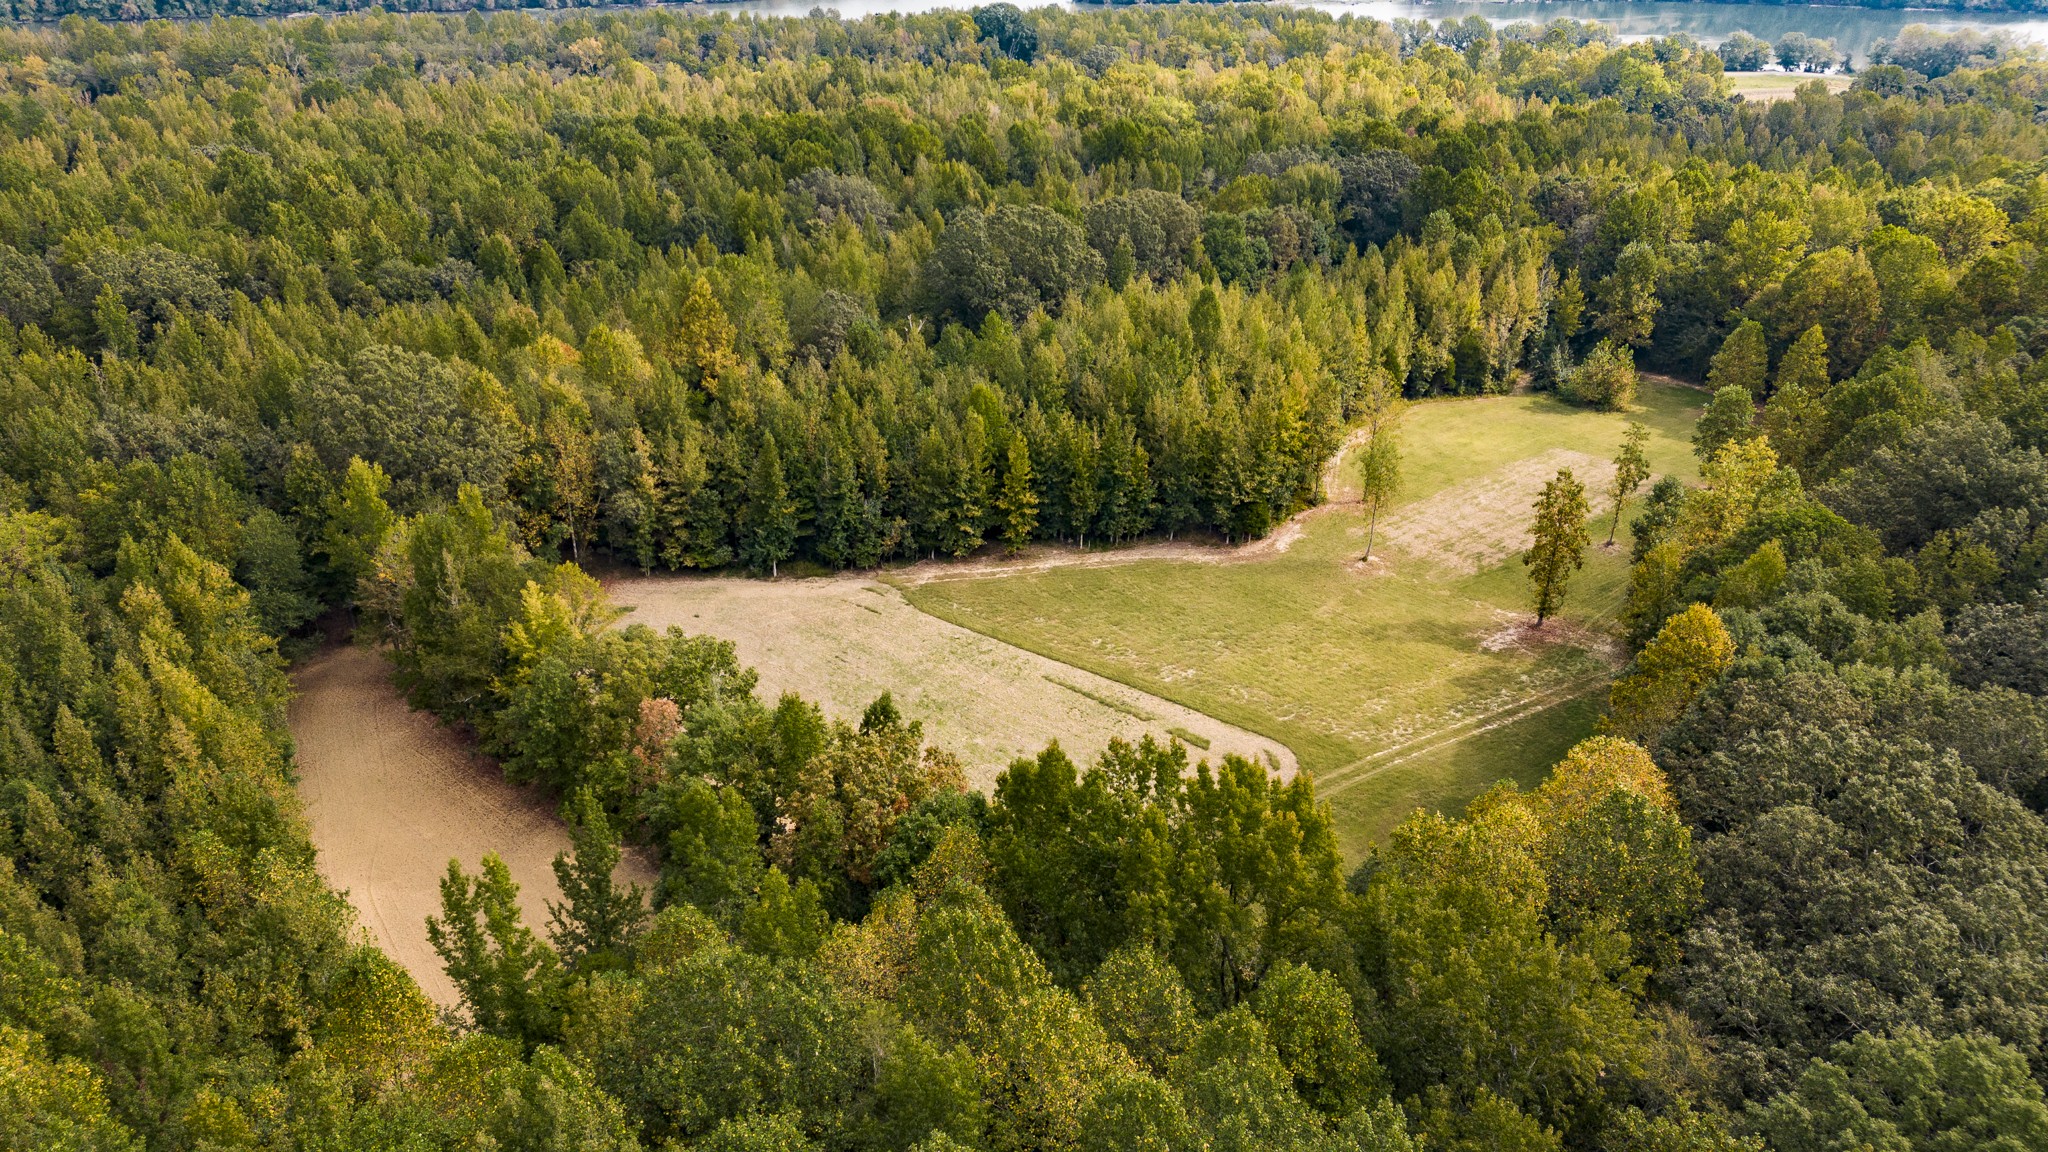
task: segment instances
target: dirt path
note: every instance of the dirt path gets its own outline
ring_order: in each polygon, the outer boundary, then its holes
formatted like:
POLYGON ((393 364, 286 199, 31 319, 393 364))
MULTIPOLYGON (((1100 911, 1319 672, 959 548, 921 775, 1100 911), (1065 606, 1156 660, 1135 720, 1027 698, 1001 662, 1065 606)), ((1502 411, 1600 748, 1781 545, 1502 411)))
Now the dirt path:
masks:
MULTIPOLYGON (((425 920, 440 911, 438 883, 452 857, 473 873, 485 852, 497 851, 521 886, 520 903, 527 926, 545 933, 547 900, 561 899, 550 865, 555 854, 569 848, 568 835, 541 793, 507 784, 492 765, 429 714, 412 710, 390 682, 386 661, 369 649, 345 646, 318 655, 297 670, 289 721, 298 753, 299 785, 323 876, 331 886, 346 892, 375 943, 411 973, 434 1002, 452 1007, 458 999, 426 937, 425 920)), ((620 875, 651 889, 655 875, 644 859, 628 853, 620 875)))
POLYGON ((713 635, 735 642, 740 660, 758 671, 766 700, 788 690, 820 703, 831 716, 855 720, 871 699, 888 690, 908 717, 922 721, 931 740, 961 756, 972 785, 986 789, 1013 758, 1035 754, 1054 738, 1078 761, 1090 760, 1112 738, 1181 737, 1195 758, 1233 753, 1272 761, 1289 776, 1297 761, 1287 747, 1199 712, 928 615, 909 604, 895 588, 859 575, 772 581, 721 577, 616 578, 606 585, 615 602, 632 609, 625 621, 713 635))

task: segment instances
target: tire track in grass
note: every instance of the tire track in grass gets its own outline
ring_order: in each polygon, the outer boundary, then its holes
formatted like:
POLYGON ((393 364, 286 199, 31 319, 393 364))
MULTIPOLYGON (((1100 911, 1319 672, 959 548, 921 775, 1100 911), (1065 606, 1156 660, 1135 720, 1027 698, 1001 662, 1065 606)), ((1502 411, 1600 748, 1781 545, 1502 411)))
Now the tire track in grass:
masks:
POLYGON ((1318 799, 1326 800, 1408 761, 1518 721, 1584 695, 1609 679, 1606 672, 1569 682, 1564 686, 1523 698, 1488 712, 1376 752, 1316 777, 1318 799), (1406 753, 1362 772, 1357 772, 1390 754, 1406 753))

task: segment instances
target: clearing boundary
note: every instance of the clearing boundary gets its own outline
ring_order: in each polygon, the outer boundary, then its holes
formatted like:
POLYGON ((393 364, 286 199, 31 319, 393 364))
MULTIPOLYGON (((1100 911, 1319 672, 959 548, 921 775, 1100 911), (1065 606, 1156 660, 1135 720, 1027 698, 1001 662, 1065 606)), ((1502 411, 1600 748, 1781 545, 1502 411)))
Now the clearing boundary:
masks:
MULTIPOLYGON (((433 1002, 452 1009, 459 1000, 426 936, 425 920, 440 911, 439 883, 452 857, 473 873, 487 851, 500 854, 520 888, 520 907, 527 926, 544 934, 548 920, 546 901, 561 899, 550 863, 571 844, 553 806, 538 789, 515 787, 466 740, 427 713, 413 710, 391 683, 389 665, 368 647, 340 647, 320 653, 294 670, 295 695, 287 717, 297 749, 298 783, 321 874, 331 887, 346 893, 373 942, 410 972, 433 1002)), ((619 877, 652 890, 656 874, 643 856, 628 847, 619 877)))

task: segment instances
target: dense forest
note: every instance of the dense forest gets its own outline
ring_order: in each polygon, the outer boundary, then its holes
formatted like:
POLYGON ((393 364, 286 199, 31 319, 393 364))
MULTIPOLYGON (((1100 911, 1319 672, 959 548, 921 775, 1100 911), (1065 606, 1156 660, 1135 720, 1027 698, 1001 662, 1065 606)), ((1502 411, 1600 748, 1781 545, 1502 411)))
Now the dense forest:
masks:
POLYGON ((0 31, 0 993, 0 1147, 84 1149, 772 1149, 1919 1150, 2048 1147, 2048 363, 2048 68, 2020 53, 1919 70, 1894 62, 1764 108, 1729 98, 1719 58, 1682 39, 1618 46, 1593 26, 1383 25, 1279 8, 1029 13, 1002 8, 846 23, 633 13, 232 21, 0 31), (1348 875, 1311 781, 1145 743, 1079 765, 1055 747, 1011 767, 988 797, 885 696, 856 720, 758 693, 727 644, 621 626, 582 561, 660 568, 846 567, 1057 540, 1254 536, 1308 503, 1351 418, 1380 400, 1547 387, 1576 403, 1625 408, 1640 364, 1706 383, 1699 486, 1661 482, 1633 523, 1625 669, 1602 727, 1533 791, 1500 786, 1458 816, 1417 814, 1348 875), (502 863, 452 863, 431 933, 463 998, 451 1019, 355 930, 348 903, 321 883, 293 790, 283 662, 325 616, 386 647, 412 700, 473 733, 514 778, 550 788, 576 832, 551 924, 523 924, 502 863), (647 902, 610 881, 622 840, 658 853, 662 880, 647 902))

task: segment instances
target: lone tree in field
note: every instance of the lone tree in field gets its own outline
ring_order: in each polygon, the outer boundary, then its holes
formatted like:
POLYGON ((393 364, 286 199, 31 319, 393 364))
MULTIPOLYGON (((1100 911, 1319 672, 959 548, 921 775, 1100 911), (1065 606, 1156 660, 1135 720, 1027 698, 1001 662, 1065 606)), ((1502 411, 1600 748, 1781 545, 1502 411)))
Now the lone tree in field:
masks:
POLYGON ((1375 368, 1365 381, 1363 410, 1367 442, 1360 459, 1361 479, 1361 501, 1369 516, 1368 541, 1363 559, 1370 562, 1377 517, 1390 504, 1397 493, 1401 482, 1399 445, 1396 436, 1405 410, 1398 385, 1388 373, 1375 368))
POLYGON ((1522 558, 1528 568, 1539 628, 1561 607, 1570 576, 1584 564, 1584 553, 1591 539, 1585 523, 1590 511, 1584 487, 1568 469, 1562 469, 1548 482, 1536 503, 1532 545, 1522 558))
POLYGON ((1361 457, 1361 501, 1368 514, 1368 539, 1363 559, 1369 563, 1376 531, 1377 517, 1384 508, 1390 505, 1398 491, 1401 480, 1399 447, 1392 428, 1387 426, 1373 436, 1361 457))
POLYGON ((1613 546, 1620 518, 1627 502, 1650 476, 1651 470, 1644 448, 1648 434, 1646 426, 1639 421, 1628 421, 1626 429, 1624 443, 1615 461, 1616 471, 1609 494, 1614 504, 1607 547, 1613 546))

